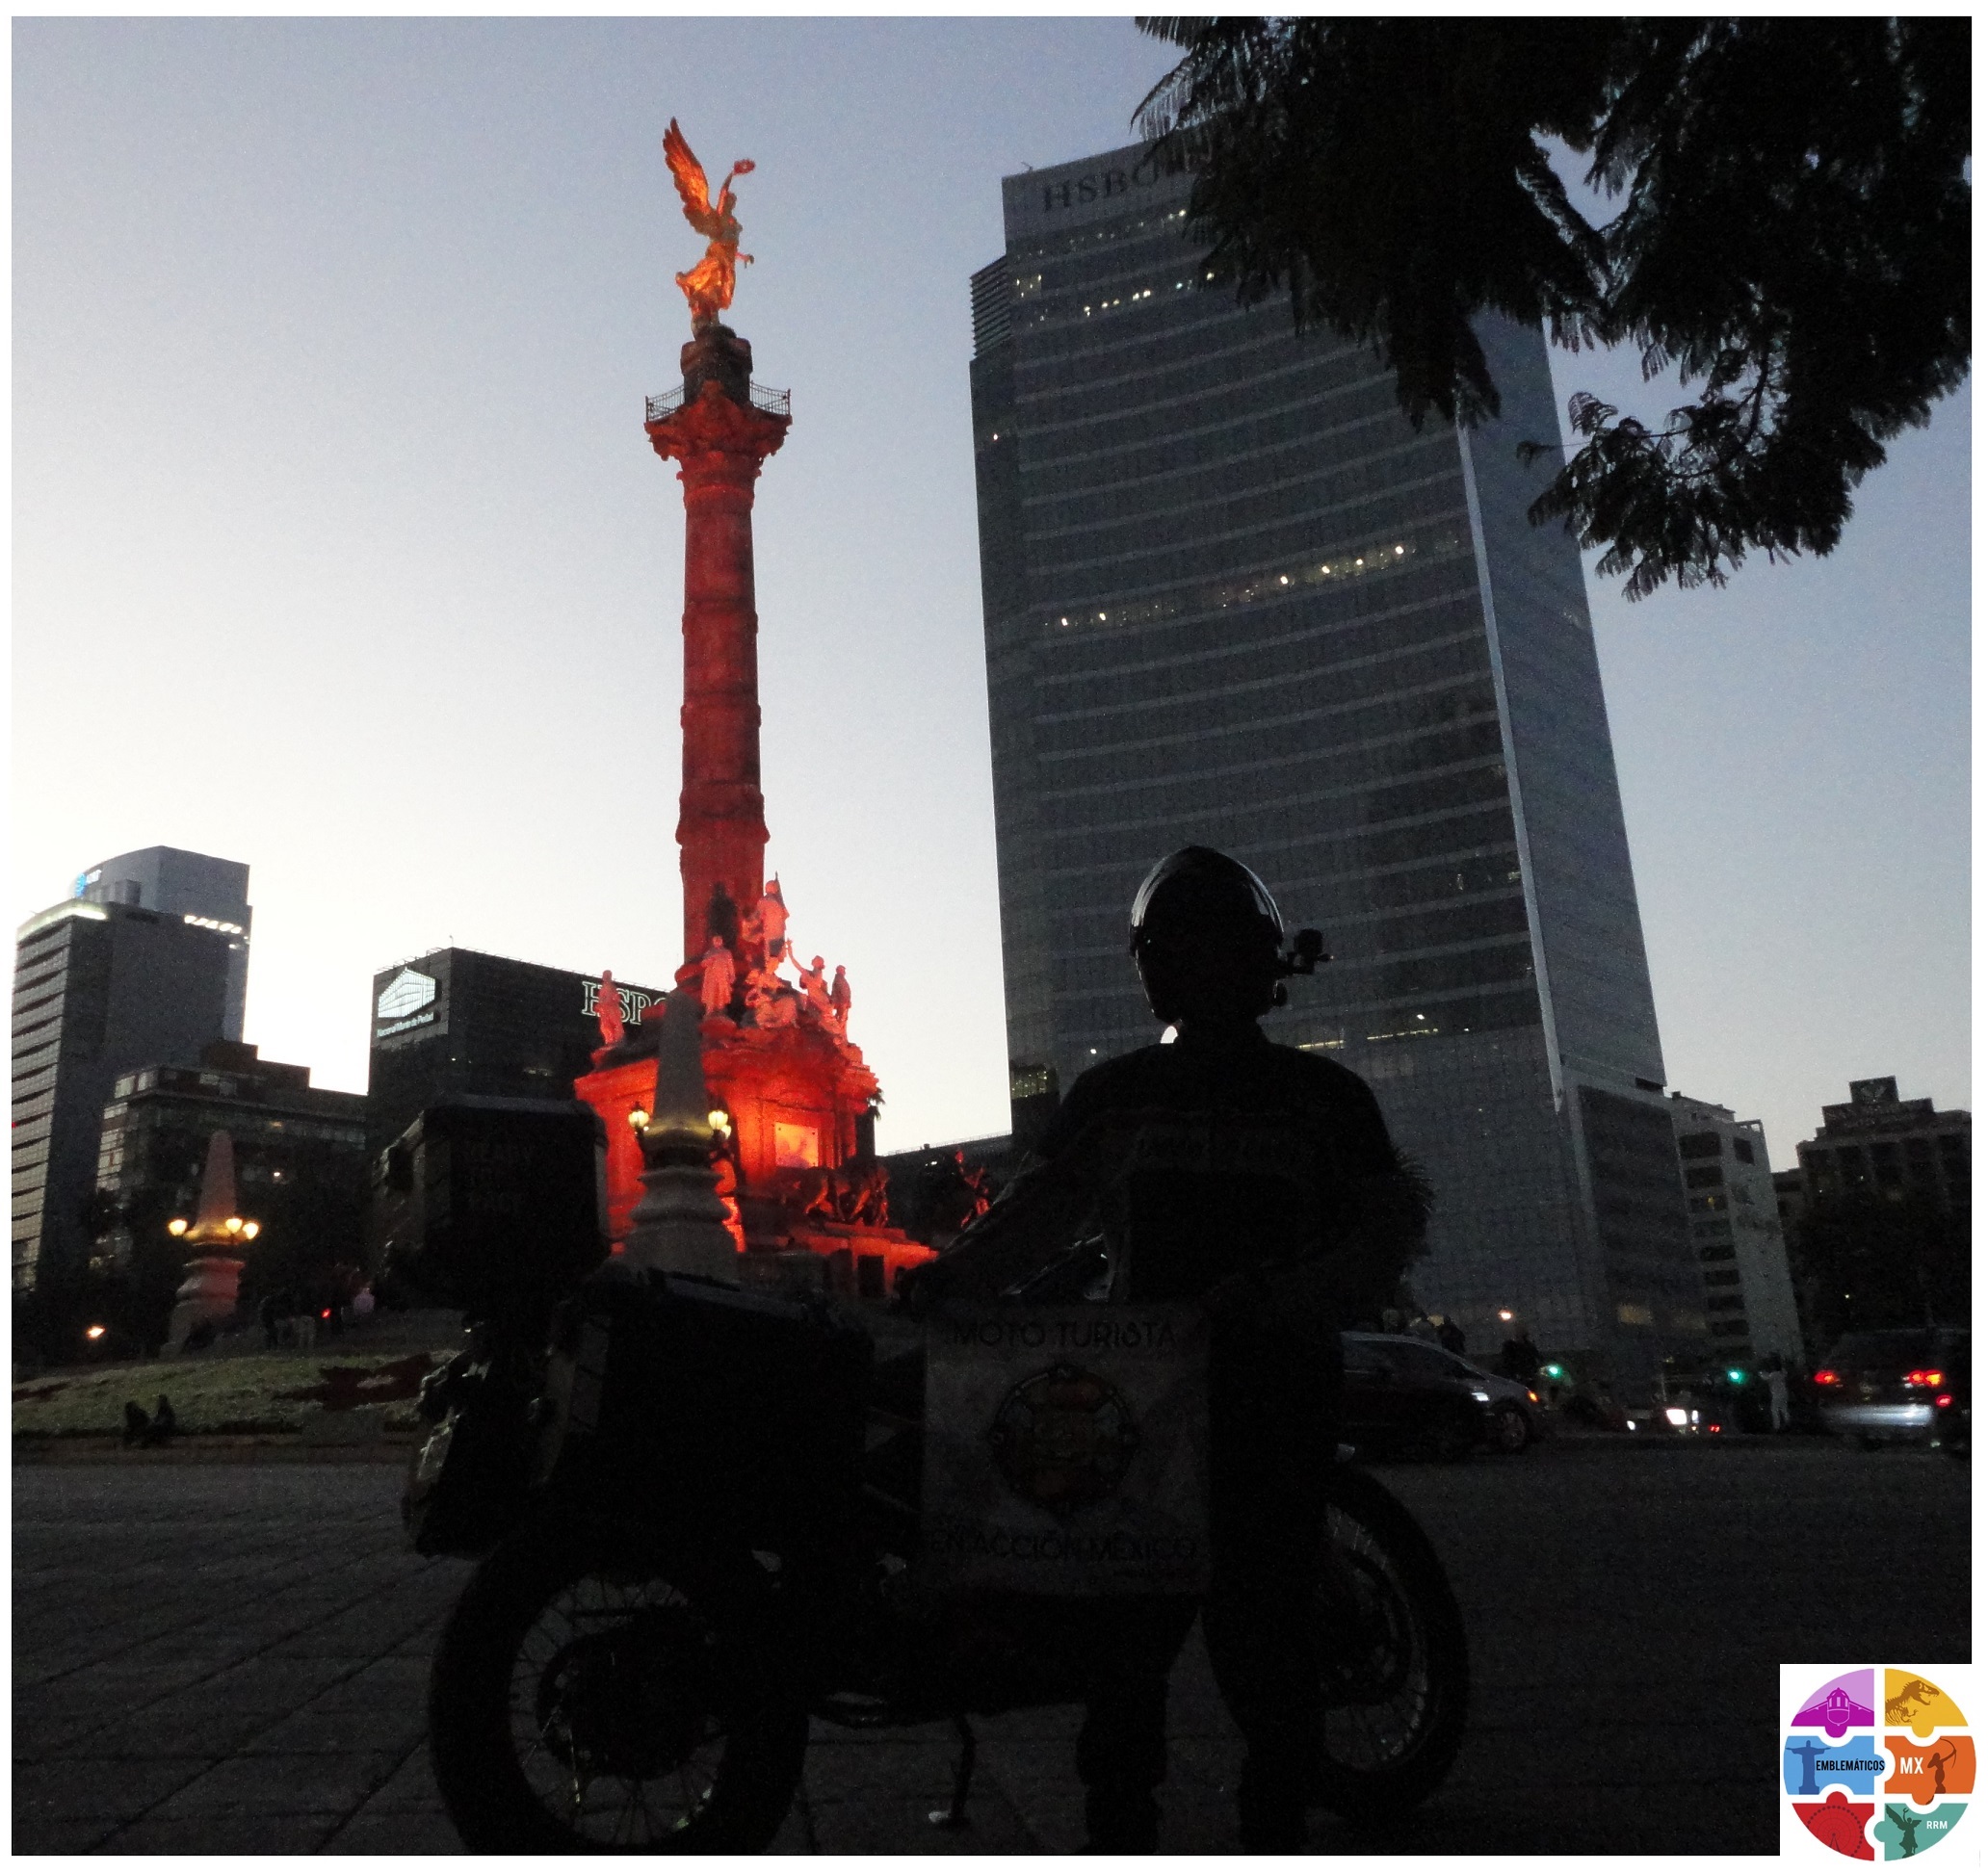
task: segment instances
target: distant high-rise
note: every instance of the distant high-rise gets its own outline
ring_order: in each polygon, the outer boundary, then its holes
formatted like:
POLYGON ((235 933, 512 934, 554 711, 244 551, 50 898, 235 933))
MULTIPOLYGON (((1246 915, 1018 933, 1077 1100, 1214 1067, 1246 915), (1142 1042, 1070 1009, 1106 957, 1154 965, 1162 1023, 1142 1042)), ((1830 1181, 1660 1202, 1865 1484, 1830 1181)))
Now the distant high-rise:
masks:
POLYGON ((76 899, 95 903, 121 903, 163 912, 230 937, 230 959, 223 1038, 239 1042, 243 1032, 252 912, 248 900, 248 866, 173 847, 154 846, 132 851, 92 866, 77 876, 73 894, 76 899))
POLYGON ((1629 1375, 1705 1343, 1703 1291, 1685 1228, 1658 1035, 1579 551, 1563 531, 1532 529, 1525 514, 1554 467, 1517 462, 1520 441, 1558 442, 1556 408, 1542 334, 1492 319, 1480 327, 1504 414, 1476 432, 1405 422, 1390 377, 1362 346, 1294 335, 1286 304, 1239 309, 1229 290, 1208 290, 1184 223, 1188 187, 1135 147, 1003 181, 1007 252, 974 277, 972 390, 1012 1089, 1028 1099, 1155 1033, 1126 953, 1126 908, 1145 868, 1183 843, 1216 845, 1259 871, 1293 922, 1320 925, 1336 959, 1270 1025, 1279 1038, 1339 1058, 1373 1081, 1398 1137, 1428 1169, 1439 1197, 1429 1257, 1411 1275, 1423 1304, 1459 1315, 1478 1347, 1512 1309, 1545 1348, 1629 1375))
POLYGON ((118 1076, 146 1065, 196 1065, 202 1048, 225 1036, 243 925, 201 912, 170 912, 117 898, 94 902, 79 896, 26 921, 17 933, 13 1032, 13 1287, 61 1287, 81 1274, 92 1238, 87 1210, 94 1188, 103 1114, 118 1076))

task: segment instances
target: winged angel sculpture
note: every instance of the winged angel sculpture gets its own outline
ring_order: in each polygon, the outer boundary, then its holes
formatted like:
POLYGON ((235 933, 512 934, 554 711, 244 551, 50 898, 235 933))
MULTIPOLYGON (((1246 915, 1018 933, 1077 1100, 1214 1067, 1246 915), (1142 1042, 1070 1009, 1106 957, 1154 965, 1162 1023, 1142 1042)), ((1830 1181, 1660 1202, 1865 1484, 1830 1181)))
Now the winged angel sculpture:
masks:
POLYGON ((665 154, 682 198, 686 220, 711 242, 703 258, 691 271, 674 275, 690 304, 693 334, 700 335, 717 325, 733 299, 736 265, 752 263, 752 255, 738 252, 741 228, 735 214, 731 179, 754 169, 753 162, 742 159, 734 164, 713 202, 706 173, 672 117, 664 141, 665 154))

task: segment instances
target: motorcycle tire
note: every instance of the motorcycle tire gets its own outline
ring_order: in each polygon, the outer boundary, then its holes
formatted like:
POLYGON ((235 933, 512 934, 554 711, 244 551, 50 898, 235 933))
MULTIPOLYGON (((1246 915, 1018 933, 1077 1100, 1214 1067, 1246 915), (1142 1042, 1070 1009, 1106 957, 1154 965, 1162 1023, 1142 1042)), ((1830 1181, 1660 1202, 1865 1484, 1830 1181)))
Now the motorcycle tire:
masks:
POLYGON ((1446 1778, 1462 1740, 1469 1705, 1469 1658, 1462 1619, 1438 1557, 1410 1514, 1371 1474, 1343 1465, 1333 1469, 1327 1489, 1326 1546, 1315 1607, 1324 1691, 1324 1746, 1316 1803, 1355 1824, 1384 1824, 1431 1795, 1446 1778))
POLYGON ((780 1830, 798 1781, 808 1735, 804 1704, 780 1679, 768 1582, 750 1556, 679 1558, 638 1531, 578 1524, 526 1526, 483 1562, 445 1624, 429 1677, 431 1758, 447 1811, 469 1852, 748 1854, 763 1850, 780 1830))

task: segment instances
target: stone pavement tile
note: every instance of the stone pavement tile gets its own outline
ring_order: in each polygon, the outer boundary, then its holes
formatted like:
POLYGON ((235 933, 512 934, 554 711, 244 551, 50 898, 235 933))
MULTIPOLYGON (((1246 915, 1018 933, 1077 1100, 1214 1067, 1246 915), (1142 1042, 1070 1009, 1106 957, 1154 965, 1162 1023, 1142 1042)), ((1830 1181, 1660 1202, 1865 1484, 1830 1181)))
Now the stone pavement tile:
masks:
POLYGON ((280 1708, 245 1706, 196 1691, 162 1699, 141 1711, 91 1730, 70 1745, 69 1754, 86 1749, 104 1755, 217 1756, 234 1753, 253 1737, 281 1720, 288 1712, 280 1708))
POLYGON ((309 1703, 310 1708, 367 1710, 406 1707, 420 1711, 425 1705, 429 1669, 428 1659, 391 1654, 370 1660, 353 1675, 329 1685, 309 1703))
POLYGON ((978 1827, 983 1801, 997 1794, 1012 1810, 1033 1843, 1025 1851, 1072 1852, 1084 1837, 1083 1791, 1074 1767, 1075 1734, 1081 1712, 1059 1706, 974 1720, 981 1746, 968 1808, 978 1827))
POLYGON ((350 1813, 388 1779, 397 1763, 391 1755, 237 1756, 224 1760, 177 1791, 156 1809, 157 1818, 170 1819, 234 1812, 285 1814, 350 1813))
POLYGON ((769 1857, 802 1856, 818 1853, 819 1848, 813 1836, 811 1813, 804 1787, 798 1789, 779 1831, 766 1850, 769 1857))
POLYGON ((977 1775, 969 1801, 970 1827, 955 1832, 932 1826, 928 1815, 948 1806, 957 1747, 951 1742, 900 1742, 876 1736, 810 1747, 804 1773, 813 1834, 823 1854, 902 1853, 948 1855, 1040 1851, 1041 1845, 998 1785, 977 1775))
POLYGON ((33 1821, 25 1819, 16 1808, 11 1848, 15 1855, 67 1855, 90 1851, 118 1825, 118 1821, 106 1818, 33 1821))
POLYGON ((322 1842, 315 1850, 328 1854, 379 1855, 389 1854, 461 1855, 465 1849, 443 1811, 415 1809, 379 1810, 369 1804, 322 1842))
POLYGON ((244 1743, 242 1753, 250 1755, 391 1753, 397 1756, 425 1739, 426 1715, 417 1700, 405 1706, 366 1709, 326 1709, 314 1703, 296 1710, 244 1743))
POLYGON ((328 1686, 353 1674, 372 1655, 360 1649, 344 1657, 278 1658, 267 1652, 248 1658, 203 1681, 198 1690, 227 1697, 235 1702, 268 1707, 292 1708, 301 1704, 328 1686))
POLYGON ((150 1814, 113 1834, 92 1849, 99 1853, 209 1858, 218 1855, 285 1855, 316 1851, 340 1823, 335 1813, 308 1814, 230 1812, 189 1816, 150 1814))
POLYGON ((15 1829, 45 1822, 102 1818, 111 1821, 134 1819, 213 1766, 214 1758, 157 1756, 144 1759, 124 1755, 114 1757, 78 1757, 55 1762, 16 1765, 12 1781, 15 1829))
POLYGON ((265 1650, 269 1658, 301 1660, 354 1656, 371 1657, 386 1654, 412 1638, 432 1647, 439 1620, 428 1609, 397 1607, 389 1602, 373 1602, 357 1605, 275 1639, 265 1650))
POLYGON ((441 1796, 434 1781, 428 1749, 425 1742, 407 1752, 385 1781, 372 1793, 367 1803, 367 1810, 405 1810, 412 1808, 431 1808, 441 1811, 441 1796))
POLYGON ((1504 1783, 1520 1781, 1561 1787, 1691 1786, 1699 1782, 1730 1781, 1750 1772, 1772 1774, 1761 1757, 1760 1734, 1741 1729, 1713 1728, 1705 1724, 1605 1724, 1589 1721, 1534 1729, 1472 1727, 1452 1772, 1458 1781, 1504 1783))

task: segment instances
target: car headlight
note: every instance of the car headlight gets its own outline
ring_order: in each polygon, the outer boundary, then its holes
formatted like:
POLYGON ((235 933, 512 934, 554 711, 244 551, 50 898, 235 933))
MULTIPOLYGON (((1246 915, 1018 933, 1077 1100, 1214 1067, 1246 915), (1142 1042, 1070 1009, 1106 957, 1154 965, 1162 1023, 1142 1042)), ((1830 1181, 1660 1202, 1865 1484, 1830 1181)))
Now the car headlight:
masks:
POLYGON ((1677 1427, 1684 1427, 1689 1422, 1689 1415, 1686 1410, 1671 1406, 1664 1411, 1664 1417, 1669 1423, 1677 1427))
POLYGON ((1471 1393, 1474 1399, 1480 1402, 1490 1402, 1489 1393, 1474 1389, 1471 1393))

